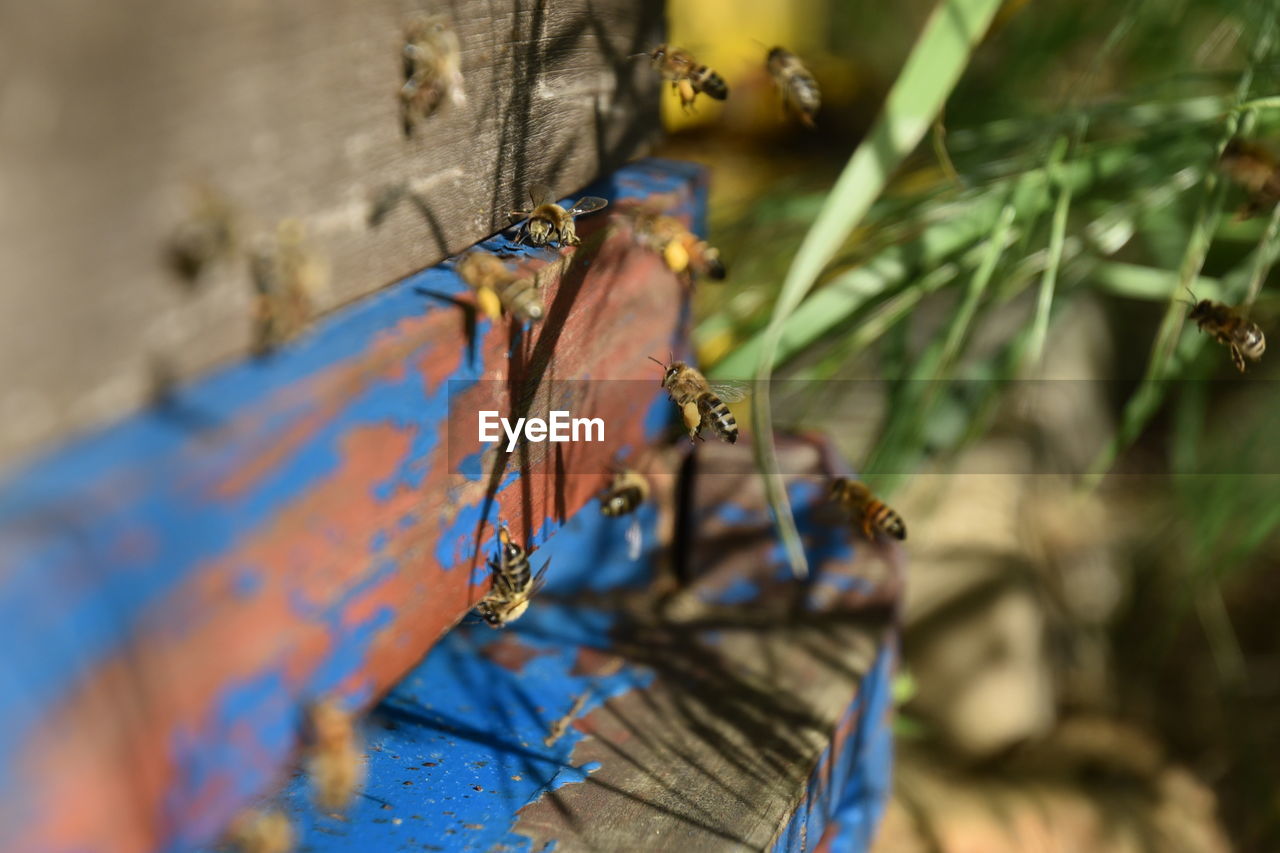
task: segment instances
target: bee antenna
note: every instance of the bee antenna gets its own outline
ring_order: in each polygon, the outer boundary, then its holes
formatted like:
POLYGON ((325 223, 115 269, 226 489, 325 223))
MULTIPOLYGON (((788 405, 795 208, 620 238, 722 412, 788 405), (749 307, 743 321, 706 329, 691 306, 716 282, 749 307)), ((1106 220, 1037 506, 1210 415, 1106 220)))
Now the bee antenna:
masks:
POLYGON ((666 366, 667 365, 657 359, 656 359, 651 356, 646 357, 655 363, 659 364, 661 366, 665 369, 666 366))

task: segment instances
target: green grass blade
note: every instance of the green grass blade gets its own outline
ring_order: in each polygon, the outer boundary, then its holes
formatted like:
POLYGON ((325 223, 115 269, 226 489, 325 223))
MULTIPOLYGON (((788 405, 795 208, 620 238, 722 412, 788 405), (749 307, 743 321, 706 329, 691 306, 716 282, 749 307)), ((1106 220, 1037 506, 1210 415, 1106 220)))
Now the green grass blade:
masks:
MULTIPOLYGON (((1027 354, 1030 365, 1035 366, 1040 364, 1044 346, 1047 338, 1050 314, 1059 270, 1062 261, 1068 213, 1071 204, 1072 192, 1069 185, 1059 183, 1057 201, 1055 206, 1051 227, 1048 260, 1041 282, 1027 354)), ((1051 175, 1056 175, 1058 164, 1054 162, 1051 166, 1051 175)), ((1065 144, 1061 150, 1065 154, 1065 144)))
POLYGON ((795 576, 807 576, 807 562, 781 479, 773 438, 768 384, 786 321, 803 300, 823 270, 881 192, 898 163, 915 148, 940 111, 967 64, 972 50, 986 31, 1001 2, 997 0, 942 0, 931 14, 902 71, 888 95, 882 113, 841 174, 796 255, 786 277, 763 341, 756 368, 757 390, 752 402, 755 451, 771 506, 795 576))

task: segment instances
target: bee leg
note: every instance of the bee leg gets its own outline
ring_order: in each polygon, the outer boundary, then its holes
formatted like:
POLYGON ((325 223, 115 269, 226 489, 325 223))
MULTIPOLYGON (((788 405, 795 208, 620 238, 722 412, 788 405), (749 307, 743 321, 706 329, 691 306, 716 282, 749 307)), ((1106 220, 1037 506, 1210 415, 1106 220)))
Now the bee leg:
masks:
POLYGON ((1246 367, 1244 357, 1237 345, 1232 344, 1230 347, 1230 351, 1233 363, 1238 370, 1242 373, 1246 371, 1246 367))

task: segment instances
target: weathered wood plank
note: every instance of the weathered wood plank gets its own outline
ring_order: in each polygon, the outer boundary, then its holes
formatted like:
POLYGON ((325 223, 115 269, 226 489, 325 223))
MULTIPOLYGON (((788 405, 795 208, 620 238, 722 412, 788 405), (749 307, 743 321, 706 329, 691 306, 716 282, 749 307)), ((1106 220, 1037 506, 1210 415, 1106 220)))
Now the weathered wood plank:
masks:
POLYGON ((222 0, 134 0, 108 5, 86 0, 7 4, 0 33, 0 417, 0 463, 136 409, 153 395, 157 372, 184 378, 250 351, 252 287, 243 253, 211 267, 195 286, 185 286, 165 264, 165 249, 190 214, 196 185, 206 184, 234 206, 244 249, 289 216, 301 220, 317 253, 331 268, 330 287, 316 299, 322 313, 442 259, 507 225, 506 211, 523 206, 529 186, 541 180, 566 195, 640 151, 658 129, 656 81, 643 63, 627 58, 660 39, 661 4, 613 0, 459 0, 431 5, 405 0, 284 0, 268 3, 229 3, 222 0), (404 29, 412 13, 426 10, 449 16, 461 44, 466 104, 444 107, 406 138, 399 107, 404 29), (422 205, 401 204, 376 228, 369 225, 371 206, 383 189, 400 183, 414 189, 422 205))
MULTIPOLYGON (((537 545, 603 487, 616 452, 649 444, 668 409, 648 355, 664 354, 683 336, 687 290, 652 252, 638 248, 626 223, 598 215, 581 221, 582 245, 575 251, 514 249, 525 264, 573 255, 559 276, 546 276, 547 316, 527 331, 473 317, 470 294, 449 268, 430 269, 331 316, 306 337, 272 354, 176 390, 163 404, 82 440, 0 483, 0 649, 0 768, 0 850, 143 851, 209 839, 247 799, 273 784, 294 746, 301 706, 323 695, 337 695, 360 708, 395 683, 484 592, 496 522, 507 521, 520 541, 537 545), (604 364, 626 393, 584 396, 578 415, 606 418, 606 442, 574 445, 572 455, 517 452, 477 477, 458 473, 458 461, 481 449, 474 432, 448 430, 484 402, 509 413, 545 383, 598 377, 604 364)), ((648 161, 627 167, 593 190, 613 200, 659 198, 687 220, 704 197, 695 166, 648 161)), ((492 250, 513 250, 505 237, 484 244, 492 250)))

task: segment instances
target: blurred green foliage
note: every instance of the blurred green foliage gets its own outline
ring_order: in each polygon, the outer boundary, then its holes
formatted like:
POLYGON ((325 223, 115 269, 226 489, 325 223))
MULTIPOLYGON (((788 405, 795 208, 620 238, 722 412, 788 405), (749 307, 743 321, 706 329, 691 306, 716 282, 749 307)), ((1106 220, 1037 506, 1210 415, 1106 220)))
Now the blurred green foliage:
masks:
MULTIPOLYGON (((1234 215, 1246 197, 1216 166, 1223 148, 1236 135, 1280 147, 1280 7, 1267 0, 1006 1, 925 141, 904 161, 855 229, 829 238, 812 291, 787 275, 934 5, 920 0, 887 9, 879 0, 829 0, 822 20, 796 49, 843 79, 820 115, 817 135, 782 126, 695 129, 672 140, 671 152, 715 165, 711 239, 730 264, 729 284, 701 286, 695 342, 709 376, 740 379, 752 376, 776 323, 775 377, 805 379, 813 399, 773 409, 775 426, 838 427, 822 421, 828 379, 869 378, 887 382, 885 416, 852 461, 886 495, 915 470, 940 467, 995 426, 1010 381, 1055 375, 1054 329, 1078 301, 1102 306, 1114 352, 1104 379, 1114 389, 1114 434, 1078 476, 1083 489, 1112 484, 1118 474, 1157 477, 1149 495, 1164 520, 1150 529, 1166 592, 1140 608, 1151 627, 1138 646, 1161 661, 1184 640, 1187 622, 1201 633, 1214 666, 1208 676, 1224 689, 1245 689, 1257 661, 1280 653, 1235 624, 1231 596, 1265 581, 1280 561, 1280 451, 1271 426, 1280 415, 1275 353, 1238 379, 1224 348, 1186 322, 1188 293, 1248 306, 1252 317, 1273 334, 1280 306, 1271 270, 1280 246, 1280 211, 1247 220, 1234 215)), ((1280 770, 1260 767, 1271 758, 1242 755, 1241 788, 1219 786, 1249 801, 1250 811, 1236 807, 1237 835, 1268 850, 1280 845, 1280 770)))

